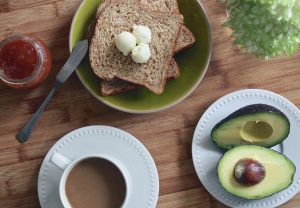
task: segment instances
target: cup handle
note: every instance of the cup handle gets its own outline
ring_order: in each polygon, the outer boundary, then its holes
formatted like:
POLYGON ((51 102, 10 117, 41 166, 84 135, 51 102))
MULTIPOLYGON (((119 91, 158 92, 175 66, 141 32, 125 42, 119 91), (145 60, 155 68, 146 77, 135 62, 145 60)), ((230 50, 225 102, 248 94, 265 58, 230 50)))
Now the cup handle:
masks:
POLYGON ((64 156, 58 153, 55 153, 51 156, 50 161, 51 162, 57 167, 62 170, 66 169, 66 168, 71 162, 71 160, 70 160, 64 156))

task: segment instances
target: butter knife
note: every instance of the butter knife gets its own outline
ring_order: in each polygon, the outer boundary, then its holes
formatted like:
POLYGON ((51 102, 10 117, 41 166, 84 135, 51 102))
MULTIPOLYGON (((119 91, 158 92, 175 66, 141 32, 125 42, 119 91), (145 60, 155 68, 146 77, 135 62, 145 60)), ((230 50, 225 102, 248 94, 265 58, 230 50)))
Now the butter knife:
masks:
POLYGON ((45 109, 48 105, 48 104, 57 90, 61 85, 61 84, 65 82, 75 70, 78 66, 87 53, 88 47, 88 40, 84 40, 77 43, 70 56, 58 74, 57 74, 55 83, 52 89, 49 94, 39 108, 32 117, 19 132, 16 137, 21 143, 25 143, 28 139, 37 121, 41 114, 45 109))

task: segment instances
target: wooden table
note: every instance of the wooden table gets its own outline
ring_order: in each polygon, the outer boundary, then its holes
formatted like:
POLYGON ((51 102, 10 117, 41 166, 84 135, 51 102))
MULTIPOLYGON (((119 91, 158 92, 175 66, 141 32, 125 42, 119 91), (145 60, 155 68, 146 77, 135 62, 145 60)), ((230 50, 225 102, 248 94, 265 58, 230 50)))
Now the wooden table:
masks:
MULTIPOLYGON (((278 58, 267 62, 242 53, 233 46, 230 31, 222 26, 226 16, 224 6, 213 0, 206 0, 202 1, 208 13, 212 26, 213 40, 213 56, 208 72, 200 85, 189 97, 179 104, 172 108, 162 112, 143 115, 134 115, 120 112, 112 109, 100 103, 86 91, 74 74, 62 87, 41 117, 28 143, 24 145, 19 143, 15 138, 16 133, 33 114, 51 88, 57 73, 69 55, 68 46, 68 38, 71 20, 81 0, 0 0, 0 39, 16 33, 32 34, 44 40, 50 48, 54 59, 53 71, 47 81, 37 88, 30 91, 17 91, 0 84, 0 208, 7 208, 40 207, 37 196, 37 177, 42 160, 51 146, 66 133, 83 126, 99 124, 114 126, 129 132, 141 140, 153 156, 157 166, 160 178, 160 194, 157 208, 195 207, 225 207, 211 196, 200 183, 195 173, 191 157, 191 145, 193 132, 198 120, 209 105, 221 96, 236 90, 248 88, 260 88, 273 91, 286 97, 300 107, 300 52, 292 57, 278 58)), ((300 193, 282 207, 291 208, 300 207, 300 193)))

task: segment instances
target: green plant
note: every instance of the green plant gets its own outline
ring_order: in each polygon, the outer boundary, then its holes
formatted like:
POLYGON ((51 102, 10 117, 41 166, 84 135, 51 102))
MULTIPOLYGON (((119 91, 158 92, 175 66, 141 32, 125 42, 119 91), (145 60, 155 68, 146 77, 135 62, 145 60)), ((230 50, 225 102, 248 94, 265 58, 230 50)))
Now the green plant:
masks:
MULTIPOLYGON (((300 0, 228 0, 228 6, 229 18, 225 25, 231 27, 233 31, 232 35, 235 37, 235 44, 239 45, 243 48, 259 57, 269 58, 280 55, 291 55, 297 51, 300 41, 300 0)), ((225 0, 220 0, 221 2, 225 2, 225 0)))

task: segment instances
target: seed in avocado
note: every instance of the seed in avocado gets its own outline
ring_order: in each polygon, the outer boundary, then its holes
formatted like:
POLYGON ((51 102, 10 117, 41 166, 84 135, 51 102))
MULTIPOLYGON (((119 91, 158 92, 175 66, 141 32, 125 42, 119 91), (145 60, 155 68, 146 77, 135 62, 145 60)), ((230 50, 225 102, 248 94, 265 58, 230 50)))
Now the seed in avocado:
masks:
POLYGON ((236 164, 234 170, 234 174, 236 181, 242 185, 248 185, 246 186, 254 185, 259 183, 264 179, 265 175, 265 169, 262 163, 253 159, 247 158, 246 158, 239 160, 236 164))

